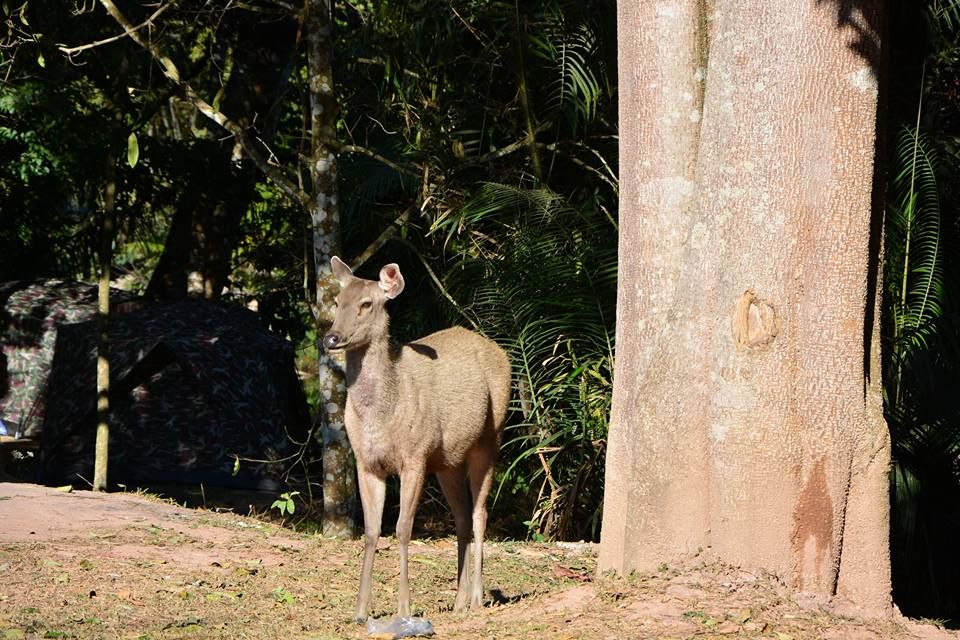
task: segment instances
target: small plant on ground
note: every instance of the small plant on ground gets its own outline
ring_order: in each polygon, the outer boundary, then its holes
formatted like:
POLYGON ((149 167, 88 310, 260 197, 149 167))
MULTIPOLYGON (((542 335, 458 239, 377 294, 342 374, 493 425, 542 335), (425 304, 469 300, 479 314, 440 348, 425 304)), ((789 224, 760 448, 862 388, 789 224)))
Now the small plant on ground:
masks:
POLYGON ((294 497, 300 494, 300 491, 283 492, 279 498, 272 503, 271 509, 278 509, 282 517, 288 515, 295 513, 295 504, 294 497))

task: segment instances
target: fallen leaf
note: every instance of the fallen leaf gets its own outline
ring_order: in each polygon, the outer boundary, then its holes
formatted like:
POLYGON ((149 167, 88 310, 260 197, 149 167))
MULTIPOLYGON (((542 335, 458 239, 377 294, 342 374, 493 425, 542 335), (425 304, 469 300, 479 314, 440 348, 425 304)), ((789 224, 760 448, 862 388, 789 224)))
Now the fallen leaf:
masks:
POLYGON ((174 628, 184 628, 196 626, 202 626, 201 620, 195 616, 189 616, 183 620, 169 623, 163 627, 166 630, 174 628))
POLYGON ((131 592, 126 590, 123 590, 116 593, 117 598, 121 600, 137 606, 144 606, 144 603, 136 598, 131 592))
POLYGON ((554 576, 560 578, 567 578, 577 580, 583 582, 587 582, 592 580, 592 576, 587 572, 583 570, 579 570, 579 571, 571 569, 562 565, 554 565, 554 576))
POLYGON ((412 562, 434 567, 439 567, 438 563, 432 560, 418 556, 412 556, 408 559, 412 562))

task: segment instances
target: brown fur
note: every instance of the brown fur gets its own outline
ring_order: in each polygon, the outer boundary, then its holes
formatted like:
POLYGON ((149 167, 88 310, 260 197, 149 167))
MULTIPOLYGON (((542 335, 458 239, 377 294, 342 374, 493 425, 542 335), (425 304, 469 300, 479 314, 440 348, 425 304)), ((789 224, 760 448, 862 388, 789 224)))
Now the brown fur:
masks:
POLYGON ((369 609, 373 560, 380 531, 387 475, 398 474, 401 480, 401 508, 396 530, 400 546, 399 616, 411 615, 407 570, 407 552, 415 511, 427 473, 435 473, 455 517, 458 541, 458 585, 455 609, 482 605, 482 547, 487 517, 486 506, 510 394, 510 364, 504 351, 490 340, 460 327, 443 330, 398 348, 389 342, 389 320, 383 305, 403 290, 403 278, 396 264, 385 265, 379 282, 357 278, 339 258, 334 257, 331 264, 341 286, 335 321, 324 342, 328 349, 345 349, 347 357, 347 385, 346 430, 356 457, 364 516, 365 548, 355 619, 365 620, 369 609), (469 570, 467 558, 472 555, 473 571, 469 570))

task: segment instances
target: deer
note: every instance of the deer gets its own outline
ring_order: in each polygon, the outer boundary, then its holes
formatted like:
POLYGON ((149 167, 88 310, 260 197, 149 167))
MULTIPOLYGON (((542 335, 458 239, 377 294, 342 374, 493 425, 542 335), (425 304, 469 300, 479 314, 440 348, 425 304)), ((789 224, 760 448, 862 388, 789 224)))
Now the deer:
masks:
POLYGON ((457 585, 454 612, 483 606, 483 544, 487 522, 487 505, 511 392, 511 367, 507 354, 494 341, 462 327, 447 328, 401 346, 391 342, 389 331, 389 317, 384 304, 400 295, 406 283, 396 262, 383 266, 376 281, 357 277, 345 262, 333 255, 330 268, 340 287, 333 324, 322 340, 326 351, 345 352, 347 394, 345 416, 346 433, 355 455, 364 526, 364 549, 354 621, 366 621, 371 601, 373 563, 380 534, 387 476, 400 475, 400 510, 396 528, 399 552, 398 616, 409 617, 408 550, 417 506, 428 474, 435 474, 455 521, 457 541, 457 585))

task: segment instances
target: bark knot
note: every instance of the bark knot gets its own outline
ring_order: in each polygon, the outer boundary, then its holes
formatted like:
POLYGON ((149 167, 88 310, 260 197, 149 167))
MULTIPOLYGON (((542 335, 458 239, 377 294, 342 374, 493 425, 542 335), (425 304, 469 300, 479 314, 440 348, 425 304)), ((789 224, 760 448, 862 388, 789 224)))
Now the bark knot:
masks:
POLYGON ((773 306, 768 302, 756 296, 752 289, 748 289, 737 299, 732 320, 732 333, 738 349, 750 349, 764 347, 773 341, 779 330, 779 319, 773 306))

